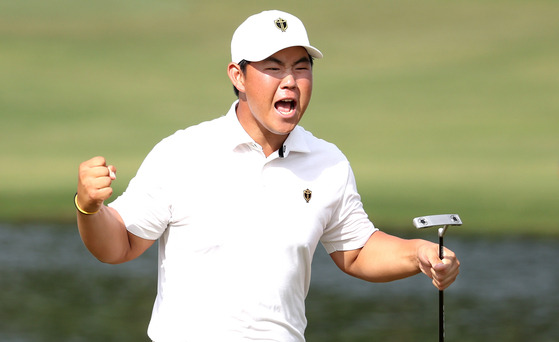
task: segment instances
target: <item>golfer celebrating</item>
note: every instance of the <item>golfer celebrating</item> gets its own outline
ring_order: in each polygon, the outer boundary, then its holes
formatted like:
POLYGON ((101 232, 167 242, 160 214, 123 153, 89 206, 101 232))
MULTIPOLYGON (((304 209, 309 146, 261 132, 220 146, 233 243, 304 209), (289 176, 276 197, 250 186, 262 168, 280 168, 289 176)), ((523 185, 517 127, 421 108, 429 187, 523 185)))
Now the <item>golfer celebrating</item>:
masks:
POLYGON ((452 251, 446 249, 443 261, 438 257, 438 245, 424 240, 405 240, 384 233, 375 228, 364 211, 349 162, 336 146, 315 137, 298 125, 310 102, 313 82, 313 61, 322 57, 322 52, 310 45, 303 23, 293 15, 278 11, 267 11, 249 17, 234 33, 231 44, 232 61, 226 70, 238 96, 225 116, 177 132, 156 145, 146 158, 124 193, 108 206, 103 204, 112 194, 111 184, 115 179, 116 167, 107 164, 103 157, 96 157, 80 164, 76 202, 78 225, 82 240, 94 256, 106 263, 121 263, 137 258, 158 239, 158 289, 148 330, 149 337, 156 342, 183 341, 303 341, 306 324, 304 301, 309 288, 312 258, 319 241, 340 269, 353 276, 372 282, 386 282, 424 272, 440 290, 450 285, 459 274, 459 263, 452 251))

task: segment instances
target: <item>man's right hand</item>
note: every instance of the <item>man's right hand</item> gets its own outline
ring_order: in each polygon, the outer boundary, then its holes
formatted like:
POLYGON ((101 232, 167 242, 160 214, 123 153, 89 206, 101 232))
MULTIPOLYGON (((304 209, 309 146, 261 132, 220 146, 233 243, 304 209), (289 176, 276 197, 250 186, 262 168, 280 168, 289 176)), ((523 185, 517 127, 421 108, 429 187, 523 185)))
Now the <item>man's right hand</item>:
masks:
POLYGON ((112 181, 116 179, 116 168, 112 165, 107 165, 105 157, 98 156, 86 161, 80 164, 78 175, 78 185, 77 190, 78 196, 77 200, 79 207, 88 212, 97 212, 102 206, 104 201, 108 199, 112 194, 113 190, 111 186, 112 181))
POLYGON ((77 218, 78 227, 82 241, 91 253, 102 262, 116 264, 132 260, 139 256, 153 244, 155 240, 147 240, 128 232, 122 218, 116 209, 104 206, 103 202, 109 198, 113 192, 111 184, 115 179, 116 168, 112 165, 107 165, 105 157, 95 157, 79 165, 77 205, 83 210, 89 213, 95 213, 95 215, 85 215, 78 213, 77 218))

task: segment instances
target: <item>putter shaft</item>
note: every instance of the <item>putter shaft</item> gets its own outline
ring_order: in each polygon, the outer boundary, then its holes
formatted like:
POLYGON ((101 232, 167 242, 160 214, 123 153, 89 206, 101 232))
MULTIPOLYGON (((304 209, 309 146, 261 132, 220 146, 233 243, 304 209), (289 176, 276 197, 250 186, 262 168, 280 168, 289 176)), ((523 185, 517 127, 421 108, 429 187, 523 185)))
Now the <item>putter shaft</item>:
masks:
MULTIPOLYGON (((441 261, 444 257, 444 243, 443 238, 445 233, 449 226, 459 226, 463 224, 460 218, 457 214, 445 214, 443 215, 434 215, 418 217, 414 218, 413 221, 414 226, 419 229, 424 228, 439 226, 438 232, 439 240, 439 257, 441 261)), ((444 301, 444 291, 439 289, 439 342, 444 342, 445 336, 445 324, 444 301)))

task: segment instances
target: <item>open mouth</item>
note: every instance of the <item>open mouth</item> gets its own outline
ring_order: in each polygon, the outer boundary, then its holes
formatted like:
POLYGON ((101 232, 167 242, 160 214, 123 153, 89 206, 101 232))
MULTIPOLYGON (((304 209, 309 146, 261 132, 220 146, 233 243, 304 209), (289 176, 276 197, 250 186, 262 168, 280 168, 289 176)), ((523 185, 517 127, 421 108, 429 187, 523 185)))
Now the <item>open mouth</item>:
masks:
POLYGON ((296 105, 296 101, 292 99, 285 99, 283 100, 278 101, 275 103, 275 107, 278 112, 283 115, 290 115, 295 111, 296 105))

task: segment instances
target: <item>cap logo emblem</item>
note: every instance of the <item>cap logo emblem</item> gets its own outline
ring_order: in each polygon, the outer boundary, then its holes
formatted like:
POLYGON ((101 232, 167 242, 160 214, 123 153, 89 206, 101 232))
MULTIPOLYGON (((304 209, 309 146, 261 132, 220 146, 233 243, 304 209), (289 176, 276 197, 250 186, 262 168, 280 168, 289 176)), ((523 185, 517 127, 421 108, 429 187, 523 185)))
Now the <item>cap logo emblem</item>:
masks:
POLYGON ((312 195, 312 191, 308 189, 307 189, 303 191, 303 195, 305 200, 308 204, 310 200, 312 195))
POLYGON ((288 28, 287 21, 281 18, 279 18, 274 21, 274 22, 277 28, 283 32, 286 32, 287 28, 288 28))

